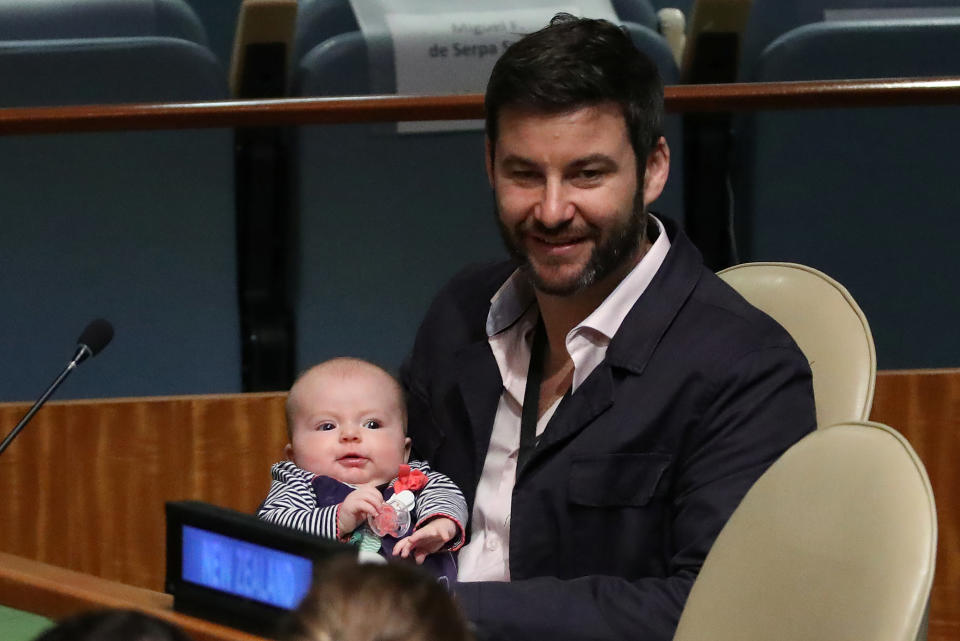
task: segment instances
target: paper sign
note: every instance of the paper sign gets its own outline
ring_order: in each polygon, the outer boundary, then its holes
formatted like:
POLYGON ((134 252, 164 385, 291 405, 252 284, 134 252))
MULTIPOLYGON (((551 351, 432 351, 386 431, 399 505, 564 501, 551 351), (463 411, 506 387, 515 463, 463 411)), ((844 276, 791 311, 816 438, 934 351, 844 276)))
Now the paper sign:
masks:
MULTIPOLYGON (((549 9, 528 9, 508 12, 472 12, 453 13, 437 15, 387 14, 387 20, 394 44, 394 61, 398 94, 412 95, 479 93, 483 91, 495 61, 510 44, 526 34, 543 27, 556 12, 549 9)), ((400 132, 458 130, 482 128, 482 121, 399 122, 398 128, 400 132)), ((564 7, 564 11, 575 13, 576 7, 564 7)))
MULTIPOLYGON (((543 28, 557 12, 562 12, 617 21, 609 0, 581 0, 576 4, 557 4, 541 1, 526 1, 523 8, 516 8, 516 2, 486 0, 484 10, 456 11, 450 8, 458 3, 426 0, 389 1, 383 9, 381 25, 371 10, 370 0, 351 0, 366 7, 357 13, 362 30, 365 22, 372 33, 363 32, 368 41, 384 42, 384 34, 391 40, 396 92, 401 95, 446 95, 484 92, 494 63, 510 44, 527 34, 543 28)), ((403 133, 482 129, 482 121, 462 120, 398 123, 398 131, 403 133)), ((377 60, 374 46, 370 64, 384 64, 377 60)))

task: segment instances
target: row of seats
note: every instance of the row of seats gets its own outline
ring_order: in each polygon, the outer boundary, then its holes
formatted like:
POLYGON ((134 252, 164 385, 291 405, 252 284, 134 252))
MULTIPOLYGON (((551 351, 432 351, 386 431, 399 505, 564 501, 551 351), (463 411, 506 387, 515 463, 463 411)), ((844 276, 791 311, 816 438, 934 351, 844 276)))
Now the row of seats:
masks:
MULTIPOLYGON (((0 294, 8 303, 0 346, 9 366, 0 384, 0 399, 33 397, 69 349, 63 346, 90 316, 105 315, 118 326, 116 343, 64 389, 64 396, 110 396, 239 391, 243 364, 238 299, 233 135, 226 131, 60 135, 0 138, 0 172, 6 227, 0 241, 0 294)), ((939 108, 759 113, 737 121, 739 140, 733 179, 741 259, 794 260, 821 268, 848 285, 873 323, 881 368, 956 365, 960 347, 946 323, 958 304, 950 294, 948 240, 958 225, 945 214, 955 200, 942 158, 957 137, 944 124, 957 115, 954 107, 939 108), (894 215, 909 210, 902 226, 894 215)), ((502 254, 492 217, 492 202, 483 172, 481 132, 398 134, 393 124, 301 127, 284 150, 291 167, 292 232, 285 245, 298 368, 335 354, 352 353, 395 366, 406 352, 415 327, 434 290, 458 267, 470 261, 495 259, 502 254)), ((73 21, 68 30, 44 34, 22 27, 0 33, 0 106, 220 99, 227 95, 224 69, 208 49, 203 27, 183 0, 98 0, 87 4, 117 10, 115 21, 73 21)), ((887 44, 831 50, 823 42, 841 43, 858 28, 865 41, 880 28, 837 21, 804 29, 829 35, 811 39, 813 50, 823 52, 820 73, 868 76, 891 69, 883 50, 902 62, 896 74, 949 73, 950 56, 912 60, 898 28, 889 27, 887 44)), ((308 48, 295 66, 292 85, 295 95, 370 94, 366 44, 355 27, 308 48)), ((674 115, 667 125, 675 159, 668 191, 655 208, 683 220, 683 122, 674 115)), ((627 26, 636 44, 654 58, 669 85, 680 81, 670 50, 650 25, 627 26)), ((814 60, 817 55, 788 42, 768 49, 763 80, 782 79, 792 60, 814 60)), ((939 19, 915 38, 918 49, 929 48, 933 33, 957 33, 950 19, 939 19)), ((301 18, 327 0, 301 0, 301 18)), ((26 3, 0 3, 0 12, 26 3)))
MULTIPOLYGON (((0 294, 5 310, 0 325, 0 356, 5 364, 0 379, 0 400, 35 399, 73 353, 74 340, 88 321, 100 315, 116 326, 116 339, 103 355, 89 362, 62 387, 61 398, 240 391, 240 332, 237 304, 232 131, 225 130, 0 136, 0 201, 3 210, 0 237, 0 294)), ((84 3, 56 0, 0 1, 0 107, 137 102, 219 100, 230 97, 222 65, 209 50, 204 29, 183 0, 88 0, 84 3)))
MULTIPOLYGON (((960 308, 950 281, 957 264, 950 241, 960 229, 960 222, 947 214, 959 201, 950 177, 950 154, 958 139, 953 123, 960 108, 949 106, 760 112, 735 119, 733 124, 735 145, 728 165, 707 168, 729 173, 736 254, 740 261, 784 260, 811 264, 847 283, 874 322, 882 368, 956 366, 960 359, 960 340, 952 330, 950 320, 960 308), (909 235, 898 222, 907 211, 914 224, 909 235)), ((960 18, 949 17, 951 0, 838 0, 807 2, 754 0, 743 36, 740 79, 764 82, 825 79, 935 76, 960 74, 953 51, 960 29, 960 18)), ((482 210, 490 205, 476 156, 482 140, 477 132, 399 137, 381 136, 357 148, 366 165, 365 185, 388 185, 397 196, 391 208, 405 216, 430 216, 425 211, 445 211, 462 203, 482 210), (420 182, 408 174, 421 166, 434 167, 451 200, 415 190, 420 182), (378 152, 388 159, 404 153, 412 162, 400 168, 378 158, 378 152), (473 171, 442 161, 446 157, 471 159, 473 171)), ((370 93, 369 66, 363 39, 347 0, 301 0, 292 93, 301 96, 370 93)), ((336 165, 330 151, 343 149, 346 140, 320 128, 302 133, 298 167, 324 167, 325 180, 299 181, 300 213, 305 224, 323 225, 330 211, 347 210, 354 188, 338 189, 355 163, 336 165), (309 147, 327 152, 305 156, 309 147)), ((683 72, 671 61, 665 40, 656 32, 656 10, 676 3, 619 0, 613 5, 639 47, 655 59, 668 85, 681 82, 683 72)), ((685 189, 697 188, 684 177, 684 122, 678 115, 669 117, 667 133, 673 152, 671 181, 655 208, 683 222, 685 189)), ((307 339, 304 333, 320 319, 323 308, 307 305, 298 309, 300 357, 323 352, 321 336, 307 339)))
MULTIPOLYGON (((13 366, 3 378, 2 400, 21 400, 35 396, 69 348, 71 336, 93 315, 112 319, 118 335, 107 353, 89 364, 63 388, 62 396, 119 396, 241 390, 243 325, 239 310, 236 204, 231 131, 187 131, 0 137, 0 159, 10 221, 0 249, 6 263, 1 293, 16 312, 6 318, 2 352, 13 366)), ((392 124, 301 128, 291 139, 287 158, 295 178, 290 190, 296 213, 287 245, 298 368, 335 354, 352 353, 397 366, 433 293, 451 273, 469 261, 498 259, 504 254, 492 218, 492 202, 484 175, 481 131, 400 136, 392 124)), ((32 39, 6 40, 0 47, 0 104, 5 106, 225 99, 227 95, 223 70, 207 48, 202 27, 183 0, 152 0, 134 4, 140 10, 117 15, 115 35, 104 37, 103 22, 81 21, 39 38, 42 25, 22 32, 32 39)), ((295 84, 303 96, 371 92, 358 82, 367 76, 365 43, 356 31, 332 38, 298 68, 295 84)), ((668 49, 647 29, 629 27, 637 42, 659 61, 668 80, 676 81, 677 72, 668 49)), ((103 0, 101 7, 113 11, 112 0, 103 0)))
MULTIPOLYGON (((960 199, 952 168, 960 137, 956 124, 960 116, 960 105, 757 112, 736 121, 737 144, 731 170, 735 198, 734 217, 741 260, 785 260, 811 265, 827 272, 845 284, 864 308, 873 328, 880 365, 885 368, 954 367, 960 364, 960 339, 952 326, 960 310, 954 277, 960 266, 953 244, 960 233, 960 220, 955 215, 960 199)), ((954 53, 960 37, 960 17, 923 20, 857 21, 820 22, 795 29, 768 46, 750 79, 763 82, 829 79, 960 75, 960 63, 954 53)))

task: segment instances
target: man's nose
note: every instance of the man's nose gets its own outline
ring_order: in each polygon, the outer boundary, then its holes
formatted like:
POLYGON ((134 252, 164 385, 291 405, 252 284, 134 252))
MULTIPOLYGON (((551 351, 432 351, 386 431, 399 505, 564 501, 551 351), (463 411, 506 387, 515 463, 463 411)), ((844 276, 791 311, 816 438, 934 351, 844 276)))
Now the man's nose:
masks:
POLYGON ((571 200, 568 187, 561 178, 548 178, 545 182, 540 202, 536 205, 535 217, 545 228, 555 228, 564 224, 573 218, 575 210, 575 206, 571 200))

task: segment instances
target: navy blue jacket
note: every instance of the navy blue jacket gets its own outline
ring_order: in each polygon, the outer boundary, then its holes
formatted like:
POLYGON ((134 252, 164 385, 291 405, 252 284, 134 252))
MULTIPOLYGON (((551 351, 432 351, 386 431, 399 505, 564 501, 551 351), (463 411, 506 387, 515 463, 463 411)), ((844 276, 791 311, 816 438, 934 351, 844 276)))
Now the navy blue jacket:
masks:
MULTIPOLYGON (((665 221, 672 246, 660 270, 629 313, 610 344, 605 359, 557 409, 528 464, 519 472, 512 499, 510 546, 511 583, 460 583, 455 591, 482 639, 515 640, 629 639, 633 641, 670 641, 690 587, 715 537, 750 486, 779 455, 816 426, 810 367, 786 331, 703 267, 700 253, 675 225, 665 221)), ((503 384, 484 331, 490 298, 516 266, 506 263, 460 272, 437 296, 419 330, 413 352, 403 368, 402 379, 409 395, 409 431, 416 453, 461 486, 471 510, 503 384)))

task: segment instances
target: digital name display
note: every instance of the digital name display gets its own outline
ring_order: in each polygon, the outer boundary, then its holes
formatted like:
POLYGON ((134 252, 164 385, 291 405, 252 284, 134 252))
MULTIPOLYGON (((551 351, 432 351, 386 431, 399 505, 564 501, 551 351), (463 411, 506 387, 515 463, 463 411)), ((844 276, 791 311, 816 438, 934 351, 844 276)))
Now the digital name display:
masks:
POLYGON ((182 525, 182 578, 195 584, 289 610, 296 608, 309 590, 313 574, 313 562, 309 559, 189 526, 182 525))

